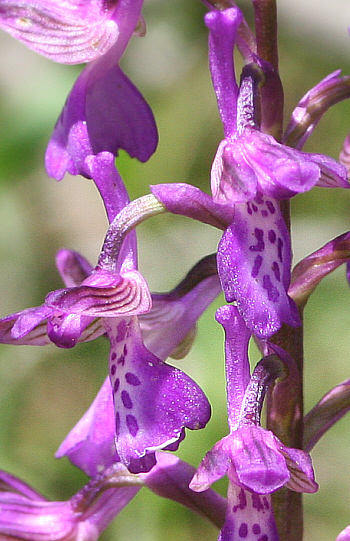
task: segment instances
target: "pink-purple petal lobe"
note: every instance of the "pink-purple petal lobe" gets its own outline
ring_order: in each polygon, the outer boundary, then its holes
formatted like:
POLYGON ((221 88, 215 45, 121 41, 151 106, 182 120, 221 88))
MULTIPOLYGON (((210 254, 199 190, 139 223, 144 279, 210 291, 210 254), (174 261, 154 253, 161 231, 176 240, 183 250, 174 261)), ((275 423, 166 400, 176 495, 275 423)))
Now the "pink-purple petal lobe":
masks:
POLYGON ((92 265, 80 254, 72 250, 66 249, 60 249, 56 255, 56 266, 66 287, 72 287, 80 285, 91 273, 93 269, 92 265))
POLYGON ((77 493, 70 499, 66 501, 48 501, 20 480, 4 472, 0 472, 0 482, 2 490, 0 492, 0 538, 4 541, 97 541, 99 535, 136 494, 142 486, 142 481, 130 475, 121 464, 115 464, 110 470, 102 473, 90 481, 77 493))
POLYGON ((73 288, 58 290, 47 295, 45 302, 47 306, 63 314, 76 314, 81 316, 98 317, 118 317, 127 315, 131 316, 146 312, 151 309, 151 297, 147 285, 139 271, 132 270, 119 275, 106 272, 97 272, 93 274, 80 286, 73 288))
POLYGON ((255 129, 246 129, 243 133, 229 140, 225 140, 220 143, 212 168, 211 177, 211 185, 214 200, 226 204, 231 204, 249 201, 255 197, 259 192, 266 196, 277 200, 290 198, 299 193, 308 191, 316 185, 322 187, 338 187, 349 188, 345 167, 332 158, 318 154, 308 154, 283 145, 277 142, 272 136, 262 133, 255 129))
POLYGON ((235 218, 231 226, 225 232, 218 247, 218 270, 227 302, 235 301, 239 311, 250 331, 260 338, 266 338, 273 334, 285 323, 295 327, 301 324, 296 307, 287 294, 290 278, 290 271, 291 255, 289 235, 279 208, 278 202, 264 197, 258 197, 253 201, 235 205, 235 218))
POLYGON ((189 217, 223 230, 233 221, 234 212, 231 205, 223 205, 213 201, 213 198, 196 187, 185 183, 171 183, 165 184, 152 185, 151 190, 153 194, 160 202, 164 204, 169 212, 189 217))
POLYGON ((35 2, 15 2, 11 0, 2 0, 0 7, 0 26, 14 37, 36 52, 53 60, 60 63, 72 64, 89 62, 105 54, 116 43, 118 60, 120 58, 137 24, 143 0, 136 0, 131 9, 128 0, 107 2, 103 0, 91 0, 84 2, 73 0, 56 1, 50 0, 39 0, 35 2))
POLYGON ((51 313, 51 309, 43 305, 36 308, 30 308, 25 310, 7 318, 9 321, 9 318, 14 322, 11 330, 11 334, 12 338, 16 339, 20 339, 32 332, 36 328, 44 321, 46 320, 51 313))
POLYGON ((117 455, 114 441, 115 427, 113 398, 111 385, 109 376, 105 381, 96 397, 90 407, 64 440, 57 451, 55 457, 60 458, 66 455, 72 463, 83 470, 91 477, 97 475, 101 470, 110 466, 120 458, 117 455))
POLYGON ((326 244, 321 248, 300 261, 294 268, 292 274, 292 280, 289 289, 289 294, 300 307, 304 306, 310 296, 322 279, 337 268, 344 263, 348 265, 350 260, 350 231, 337 237, 326 244))
POLYGON ((163 362, 147 350, 143 344, 137 318, 119 319, 104 319, 106 330, 111 343, 110 360, 110 375, 114 401, 116 428, 116 449, 121 461, 128 467, 132 460, 137 460, 154 451, 165 448, 183 438, 184 428, 195 429, 204 428, 210 417, 210 406, 204 394, 194 381, 180 370, 163 362))
POLYGON ((209 30, 209 58, 210 68, 213 85, 217 98, 219 111, 224 127, 225 137, 229 137, 236 131, 237 113, 237 109, 236 105, 238 94, 238 88, 235 77, 233 53, 238 28, 243 19, 242 14, 238 8, 231 8, 223 11, 212 11, 205 15, 205 23, 209 30))
POLYGON ((347 526, 337 537, 335 541, 350 541, 350 526, 347 526))
POLYGON ((269 494, 285 486, 297 492, 315 493, 319 488, 315 481, 311 458, 303 451, 285 447, 272 432, 255 425, 247 425, 241 426, 219 441, 205 456, 191 482, 190 487, 196 491, 206 490, 214 482, 227 474, 230 482, 245 490, 248 490, 257 494, 269 494))
POLYGON ((68 97, 65 105, 55 127, 46 152, 45 162, 48 174, 58 180, 62 179, 66 172, 91 176, 85 162, 86 157, 105 151, 117 156, 120 148, 142 161, 147 161, 156 149, 158 139, 157 130, 152 111, 140 93, 118 66, 118 62, 112 48, 107 54, 86 67, 76 81, 68 97))
POLYGON ((69 314, 55 313, 54 311, 48 319, 47 328, 47 334, 51 341, 58 347, 69 349, 75 346, 82 334, 85 328, 92 324, 93 318, 77 315, 79 314, 69 314))
POLYGON ((164 360, 176 350, 181 342, 189 338, 186 342, 185 351, 187 346, 191 347, 193 332, 188 338, 188 335, 196 325, 196 321, 208 306, 221 292, 221 287, 219 279, 217 275, 207 277, 182 297, 176 298, 172 298, 171 294, 158 295, 156 294, 152 295, 152 308, 148 313, 140 315, 139 319, 145 346, 160 359, 164 360))
POLYGON ((228 424, 231 430, 235 429, 238 425, 241 407, 246 389, 250 379, 250 368, 248 356, 248 345, 251 334, 248 329, 243 319, 240 315, 236 307, 232 305, 227 305, 219 308, 216 312, 216 320, 223 326, 225 333, 225 347, 227 394, 228 424))

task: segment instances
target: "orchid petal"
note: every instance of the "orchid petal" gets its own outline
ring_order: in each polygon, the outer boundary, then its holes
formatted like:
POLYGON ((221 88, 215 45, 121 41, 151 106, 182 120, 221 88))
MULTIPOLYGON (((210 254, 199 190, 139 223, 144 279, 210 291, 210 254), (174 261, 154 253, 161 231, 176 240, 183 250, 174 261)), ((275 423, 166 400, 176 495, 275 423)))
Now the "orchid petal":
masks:
POLYGON ((235 429, 238 424, 241 407, 246 389, 250 379, 250 369, 248 355, 248 345, 251 334, 235 306, 230 305, 219 308, 216 313, 216 319, 223 327, 225 331, 225 350, 226 368, 228 421, 230 429, 235 429))
POLYGON ((66 348, 71 348, 75 346, 85 329, 92 323, 93 319, 88 317, 75 314, 69 314, 65 315, 54 311, 53 312, 48 319, 47 328, 47 333, 49 338, 57 347, 66 348))
POLYGON ((51 311, 48 307, 44 306, 38 306, 40 307, 27 309, 23 311, 8 317, 7 319, 11 318, 14 322, 11 330, 11 334, 14 339, 20 339, 32 332, 36 328, 44 321, 46 320, 51 311))
POLYGON ((157 145, 158 136, 154 118, 151 110, 140 93, 118 66, 118 61, 113 48, 108 53, 85 68, 76 81, 55 127, 46 152, 46 167, 48 174, 58 180, 62 179, 65 173, 78 174, 90 177, 89 167, 85 163, 85 159, 90 155, 95 155, 101 152, 106 151, 116 156, 120 148, 142 161, 146 161, 153 153, 157 145))
POLYGON ((170 184, 160 184, 151 186, 151 191, 165 206, 169 212, 189 217, 208 224, 223 230, 232 222, 233 216, 233 210, 231 206, 218 204, 209 196, 194 186, 183 183, 172 183, 170 184))
POLYGON ((164 448, 182 438, 184 428, 197 429, 204 427, 210 416, 210 407, 204 394, 196 384, 180 370, 164 363, 147 350, 143 344, 137 318, 116 320, 110 319, 104 320, 107 332, 111 342, 110 363, 110 373, 116 416, 116 448, 121 461, 128 466, 132 460, 136 460, 151 452, 164 448))
POLYGON ((236 39, 236 33, 243 18, 239 8, 231 8, 223 11, 212 11, 205 15, 205 22, 209 30, 209 57, 211 74, 214 88, 217 98, 219 110, 224 127, 225 133, 225 137, 229 137, 236 130, 237 112, 236 107, 238 92, 238 87, 235 78, 233 56, 233 51, 236 39))
POLYGON ((337 70, 326 77, 304 95, 297 106, 294 110, 284 135, 283 142, 295 148, 301 149, 309 137, 312 133, 325 112, 333 105, 350 96, 350 76, 340 77, 341 70, 337 70))
POLYGON ((75 0, 65 0, 59 3, 52 0, 39 0, 35 2, 19 3, 12 0, 2 0, 0 8, 0 26, 31 49, 57 62, 71 64, 89 62, 106 53, 116 42, 119 60, 135 28, 140 15, 142 0, 135 0, 132 10, 127 0, 108 2, 104 0, 91 0, 82 3, 75 0))
POLYGON ((172 293, 165 295, 152 294, 152 308, 148 313, 140 315, 139 319, 143 337, 146 347, 158 357, 164 361, 171 354, 188 335, 195 325, 197 320, 211 302, 218 296, 221 291, 221 286, 218 276, 210 276, 198 284, 181 298, 172 298, 172 293))
POLYGON ((233 223, 224 234, 218 248, 218 270, 227 302, 235 301, 239 311, 250 330, 260 338, 265 338, 275 333, 281 326, 283 322, 297 327, 300 323, 296 308, 293 302, 287 295, 286 291, 289 285, 291 256, 289 235, 276 201, 261 197, 250 202, 235 205, 235 218, 233 223))
POLYGON ((310 452, 322 436, 339 420, 350 410, 350 379, 336 386, 323 396, 321 400, 315 405, 305 417, 304 422, 305 429, 304 444, 304 449, 310 452))
POLYGON ((91 273, 93 269, 92 265, 82 256, 78 253, 72 250, 62 249, 56 253, 56 265, 62 279, 67 287, 72 287, 80 285, 91 273))
POLYGON ((55 456, 59 458, 67 456, 71 462, 84 471, 91 477, 97 475, 101 470, 110 466, 119 460, 116 451, 114 439, 115 431, 114 410, 112 390, 109 376, 105 381, 96 397, 88 410, 66 437, 60 446, 55 456))
POLYGON ((93 317, 118 317, 126 315, 136 315, 148 311, 151 307, 151 298, 146 283, 141 274, 137 271, 130 271, 121 275, 104 272, 97 272, 93 274, 80 286, 73 288, 58 290, 48 294, 45 301, 46 305, 55 310, 64 314, 76 314, 93 317))
POLYGON ((297 305, 301 307, 305 305, 309 297, 323 278, 341 265, 350 261, 350 231, 337 237, 315 252, 311 254, 298 263, 293 270, 292 275, 292 281, 288 291, 289 295, 293 298, 297 305))

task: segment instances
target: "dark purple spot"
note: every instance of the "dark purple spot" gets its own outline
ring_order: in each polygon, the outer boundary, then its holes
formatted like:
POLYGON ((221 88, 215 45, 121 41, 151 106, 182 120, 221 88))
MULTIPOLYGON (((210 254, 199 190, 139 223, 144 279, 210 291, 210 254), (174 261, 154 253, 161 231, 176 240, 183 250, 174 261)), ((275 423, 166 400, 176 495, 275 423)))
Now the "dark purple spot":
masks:
POLYGON ((265 533, 263 536, 258 539, 258 541, 269 541, 269 539, 267 535, 265 533))
POLYGON ((119 342, 120 342, 125 339, 127 329, 127 325, 124 319, 118 324, 117 328, 117 332, 116 341, 119 342))
POLYGON ((273 262, 272 267, 272 269, 274 273, 275 277, 277 281, 280 281, 281 277, 280 276, 280 270, 279 266, 277 262, 273 262))
POLYGON ((114 394, 115 392, 116 394, 118 390, 120 385, 120 381, 118 377, 115 381, 113 389, 114 394))
POLYGON ((253 203, 252 204, 252 208, 254 212, 257 212, 258 211, 258 207, 253 203))
POLYGON ((261 533, 261 529, 259 524, 255 524, 252 526, 252 530, 255 535, 257 535, 261 533))
POLYGON ((239 528, 238 535, 242 538, 246 538, 248 534, 248 527, 246 523, 242 523, 239 528))
POLYGON ((132 409, 133 405, 132 401, 128 392, 124 390, 123 390, 121 394, 122 401, 125 408, 130 409, 132 409))
POLYGON ((280 294, 278 290, 271 282, 270 276, 268 275, 264 275, 263 278, 263 288, 267 290, 268 295, 268 299, 273 302, 277 302, 280 296, 280 294))
POLYGON ((116 412, 115 419, 115 426, 116 436, 119 436, 120 428, 120 417, 119 412, 116 412))
POLYGON ((119 358, 117 362, 117 363, 122 365, 123 367, 125 363, 125 355, 122 354, 119 358))
POLYGON ((261 255, 257 255, 255 258, 251 275, 253 278, 257 277, 258 274, 260 270, 263 259, 261 255))
POLYGON ((262 210, 261 213, 262 217, 267 217, 268 216, 268 212, 266 210, 262 210))
POLYGON ((278 247, 278 255, 280 262, 283 262, 282 247, 283 249, 283 242, 281 238, 278 238, 277 249, 278 247))
POLYGON ((265 509, 267 509, 267 511, 270 507, 268 499, 267 500, 266 496, 264 496, 263 501, 265 509))
POLYGON ((259 512, 264 510, 264 507, 261 501, 261 499, 259 495, 255 493, 251 493, 252 499, 252 506, 259 512))
POLYGON ((114 376, 114 375, 116 372, 116 366, 114 363, 111 367, 110 371, 112 376, 114 376))
POLYGON ((248 214, 252 215, 252 210, 250 206, 250 204, 251 203, 247 202, 247 210, 248 214))
POLYGON ((276 234, 274 230, 269 230, 268 233, 268 238, 271 243, 275 243, 276 239, 276 234))
POLYGON ((136 419, 132 414, 131 416, 130 414, 126 416, 126 424, 130 433, 133 437, 135 437, 139 429, 138 424, 136 419))
POLYGON ((243 510, 246 508, 247 504, 246 496, 244 491, 242 488, 241 490, 238 497, 239 501, 239 504, 233 507, 233 509, 232 509, 234 513, 238 511, 236 510, 243 510))
POLYGON ((276 210, 272 202, 268 200, 266 201, 266 205, 271 214, 273 214, 277 211, 276 210))
POLYGON ((124 355, 126 356, 128 351, 127 344, 124 344, 123 351, 123 355, 124 355))
POLYGON ((130 385, 137 386, 141 384, 141 383, 139 379, 135 374, 128 372, 125 374, 125 378, 128 384, 129 383, 130 385))
POLYGON ((113 352, 111 356, 111 360, 114 361, 115 360, 117 356, 116 352, 113 352))
POLYGON ((254 230, 254 234, 257 240, 257 244, 256 245, 252 245, 248 248, 252 251, 263 251, 265 247, 265 244, 263 240, 264 232, 262 229, 256 228, 254 230))

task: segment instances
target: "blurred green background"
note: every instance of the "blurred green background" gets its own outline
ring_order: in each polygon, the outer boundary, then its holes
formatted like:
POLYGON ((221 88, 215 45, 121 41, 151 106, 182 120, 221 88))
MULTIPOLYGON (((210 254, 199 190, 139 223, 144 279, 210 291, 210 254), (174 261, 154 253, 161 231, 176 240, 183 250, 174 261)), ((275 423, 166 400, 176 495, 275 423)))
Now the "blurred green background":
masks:
MULTIPOLYGON (((0 276, 1 287, 0 316, 40 304, 48 291, 62 286, 54 265, 55 252, 63 246, 79 250, 95 264, 108 225, 100 199, 92 183, 82 178, 66 178, 58 184, 47 177, 43 165, 43 156, 50 133, 68 92, 81 68, 54 64, 36 55, 3 33, 0 38, 3 53, 0 68, 0 276)), ((222 133, 207 66, 207 37, 202 17, 205 9, 198 0, 179 0, 165 3, 160 0, 146 0, 144 13, 148 27, 146 38, 134 38, 123 60, 123 67, 144 94, 154 110, 160 134, 159 149, 147 164, 140 164, 122 153, 117 163, 133 198, 148 193, 150 184, 162 182, 190 182, 208 191, 210 166, 222 133)), ((65 460, 56 460, 53 456, 61 441, 90 404, 105 377, 107 369, 107 341, 101 339, 68 351, 49 346, 45 348, 0 346, 0 467, 20 476, 51 499, 66 499, 79 489, 86 477, 65 460)), ((349 377, 350 343, 350 296, 343 269, 339 269, 319 286, 306 308, 305 345, 306 365, 305 378, 306 412, 330 388, 349 377)), ((345 418, 324 437, 312 453, 320 490, 316 495, 305 497, 305 539, 309 541, 331 541, 350 521, 350 419, 345 418)), ((215 250, 221 233, 206 226, 173 216, 162 216, 143 224, 139 230, 140 267, 153 291, 164 291, 174 286, 200 257, 215 250)), ((281 18, 280 33, 281 73, 286 95, 286 119, 306 91, 329 73, 341 67, 346 74, 350 72, 350 38, 348 46, 310 24, 310 33, 286 16, 281 18)), ((214 319, 215 309, 223 303, 222 297, 202 317, 194 347, 186 359, 177 363, 203 387, 213 407, 213 416, 206 430, 188 434, 179 451, 180 456, 197 465, 207 450, 227 432, 226 422, 222 331, 214 319)), ((205 521, 177 505, 158 498, 144 489, 103 534, 102 540, 174 541, 215 540, 217 531, 205 521)), ((350 195, 340 190, 316 189, 293 200, 293 239, 295 262, 336 236, 350 229, 350 195)), ((338 156, 343 141, 350 128, 350 105, 342 102, 327 113, 307 145, 306 150, 338 156)), ((344 35, 350 20, 349 7, 344 20, 344 35)), ((217 489, 225 493, 225 482, 220 482, 217 489)))

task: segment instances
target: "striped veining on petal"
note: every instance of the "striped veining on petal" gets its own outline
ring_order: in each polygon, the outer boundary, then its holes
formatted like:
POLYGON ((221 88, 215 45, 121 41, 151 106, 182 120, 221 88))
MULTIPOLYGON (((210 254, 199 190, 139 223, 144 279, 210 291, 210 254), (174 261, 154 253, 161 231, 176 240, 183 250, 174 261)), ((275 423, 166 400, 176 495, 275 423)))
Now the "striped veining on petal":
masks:
POLYGON ((64 313, 79 314, 94 317, 113 317, 125 315, 131 316, 146 312, 151 309, 151 297, 146 283, 141 274, 136 271, 130 271, 123 275, 119 275, 112 278, 103 276, 100 281, 101 285, 82 285, 74 288, 61 290, 51 293, 46 297, 45 304, 50 307, 64 313), (103 281, 107 284, 109 280, 109 287, 102 287, 103 281))

